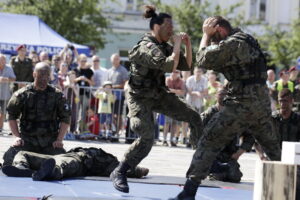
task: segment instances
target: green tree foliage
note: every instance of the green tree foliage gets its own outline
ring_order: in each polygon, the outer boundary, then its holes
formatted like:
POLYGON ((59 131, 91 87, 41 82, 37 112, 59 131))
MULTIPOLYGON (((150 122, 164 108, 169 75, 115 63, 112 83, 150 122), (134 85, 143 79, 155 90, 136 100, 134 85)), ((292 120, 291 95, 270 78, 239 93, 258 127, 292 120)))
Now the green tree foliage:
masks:
POLYGON ((60 34, 69 40, 76 43, 83 44, 96 47, 97 48, 101 48, 105 45, 105 40, 103 36, 105 32, 109 22, 102 14, 102 8, 100 3, 104 1, 94 0, 9 0, 1 4, 1 11, 5 12, 36 15, 39 17, 52 28, 60 34))
POLYGON ((295 64, 296 60, 300 55, 300 20, 296 20, 292 25, 289 30, 283 30, 278 26, 274 27, 266 26, 266 33, 262 35, 259 39, 263 48, 267 50, 270 54, 271 58, 269 63, 273 65, 280 68, 289 68, 290 66, 295 64))

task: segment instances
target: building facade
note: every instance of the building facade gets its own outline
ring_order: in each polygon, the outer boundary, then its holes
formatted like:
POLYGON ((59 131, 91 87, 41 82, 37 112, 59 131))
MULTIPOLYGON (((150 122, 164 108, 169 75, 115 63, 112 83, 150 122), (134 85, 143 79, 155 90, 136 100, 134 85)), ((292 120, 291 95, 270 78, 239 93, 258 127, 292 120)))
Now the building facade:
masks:
MULTIPOLYGON (((113 2, 107 1, 106 5, 105 14, 111 21, 110 32, 106 34, 107 45, 96 53, 101 57, 101 65, 107 68, 111 68, 110 56, 114 53, 119 53, 122 61, 126 66, 128 59, 128 52, 137 42, 145 32, 149 31, 149 21, 142 18, 142 6, 150 2, 147 0, 117 0, 113 2)), ((234 17, 242 14, 246 20, 258 20, 266 24, 274 26, 278 25, 284 29, 288 29, 293 21, 299 18, 299 14, 300 0, 209 0, 209 1, 213 10, 217 4, 222 8, 227 8, 232 5, 239 3, 241 4, 230 17, 234 17)), ((162 0, 162 2, 171 5, 178 5, 182 0, 162 0)), ((250 28, 250 30, 257 33, 262 33, 262 26, 254 26, 250 28)), ((191 0, 192 4, 196 1, 203 2, 206 0, 191 0)))

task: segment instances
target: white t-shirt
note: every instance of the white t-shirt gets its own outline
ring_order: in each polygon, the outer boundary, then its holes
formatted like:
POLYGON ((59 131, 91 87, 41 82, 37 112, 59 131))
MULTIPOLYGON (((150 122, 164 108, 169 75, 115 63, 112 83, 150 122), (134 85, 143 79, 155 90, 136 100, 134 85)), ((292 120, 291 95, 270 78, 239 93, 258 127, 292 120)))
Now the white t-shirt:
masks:
MULTIPOLYGON (((197 91, 201 92, 208 88, 208 80, 202 75, 200 79, 200 80, 197 81, 195 77, 195 75, 191 76, 186 80, 186 86, 187 90, 193 91, 197 91)), ((194 97, 187 93, 186 99, 187 103, 194 107, 198 108, 198 109, 202 107, 203 103, 203 98, 201 97, 194 97)))
MULTIPOLYGON (((9 100, 11 96, 10 88, 9 87, 10 83, 6 82, 2 82, 4 83, 0 83, 0 100, 9 100)), ((15 79, 16 77, 14 72, 12 68, 8 66, 4 66, 4 68, 2 69, 0 69, 0 77, 14 78, 15 79)))
POLYGON ((108 72, 107 72, 108 70, 104 68, 100 67, 100 68, 96 70, 92 68, 92 69, 94 73, 94 77, 95 87, 101 87, 106 80, 107 82, 108 76, 108 72))

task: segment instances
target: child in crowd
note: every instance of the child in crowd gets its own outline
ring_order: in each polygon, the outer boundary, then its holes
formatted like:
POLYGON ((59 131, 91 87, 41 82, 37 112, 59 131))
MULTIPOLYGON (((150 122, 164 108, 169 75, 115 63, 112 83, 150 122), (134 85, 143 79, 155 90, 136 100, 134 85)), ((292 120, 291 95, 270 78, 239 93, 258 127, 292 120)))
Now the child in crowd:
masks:
POLYGON ((76 139, 83 140, 93 140, 97 139, 100 127, 99 126, 99 119, 97 115, 94 110, 90 107, 89 107, 87 108, 86 109, 86 116, 85 120, 81 120, 79 123, 81 128, 81 131, 79 135, 75 135, 76 137, 76 139))
POLYGON ((94 110, 90 107, 87 110, 87 122, 86 124, 90 132, 91 133, 95 135, 98 135, 99 133, 100 128, 99 125, 99 119, 97 115, 94 110))
POLYGON ((98 113, 100 118, 100 128, 101 126, 100 136, 112 137, 112 132, 111 128, 112 124, 112 106, 115 100, 115 97, 112 92, 112 83, 109 81, 105 81, 102 88, 97 90, 95 93, 95 97, 98 99, 99 99, 98 109, 98 113))

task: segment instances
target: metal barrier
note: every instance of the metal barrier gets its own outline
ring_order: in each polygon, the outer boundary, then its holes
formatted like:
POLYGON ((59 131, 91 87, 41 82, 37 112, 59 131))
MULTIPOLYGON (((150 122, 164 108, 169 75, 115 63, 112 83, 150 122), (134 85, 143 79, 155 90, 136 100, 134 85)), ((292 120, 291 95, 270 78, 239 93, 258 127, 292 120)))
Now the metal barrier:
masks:
MULTIPOLYGON (((77 85, 63 85, 62 91, 71 109, 71 116, 69 132, 73 133, 76 135, 86 135, 88 137, 93 135, 86 133, 91 133, 99 138, 106 137, 113 139, 125 139, 127 143, 131 143, 134 139, 138 137, 137 134, 133 133, 130 129, 129 119, 126 117, 128 110, 124 95, 124 91, 120 89, 105 90, 101 88, 89 87, 80 87, 77 85), (111 93, 114 98, 110 106, 107 98, 102 98, 111 93), (106 105, 109 112, 107 113, 101 113, 99 107, 104 106, 106 105)), ((155 139, 159 140, 160 132, 164 132, 164 134, 174 131, 174 126, 176 126, 178 138, 179 129, 182 129, 181 133, 187 132, 187 126, 180 122, 176 122, 167 118, 167 119, 162 115, 158 114, 154 114, 154 119, 156 119, 156 128, 155 139)), ((22 87, 31 83, 25 82, 11 82, 9 88, 12 94, 14 86, 22 87)), ((4 106, 6 109, 7 100, 4 106)), ((9 130, 4 130, 4 132, 9 132, 9 130)))

